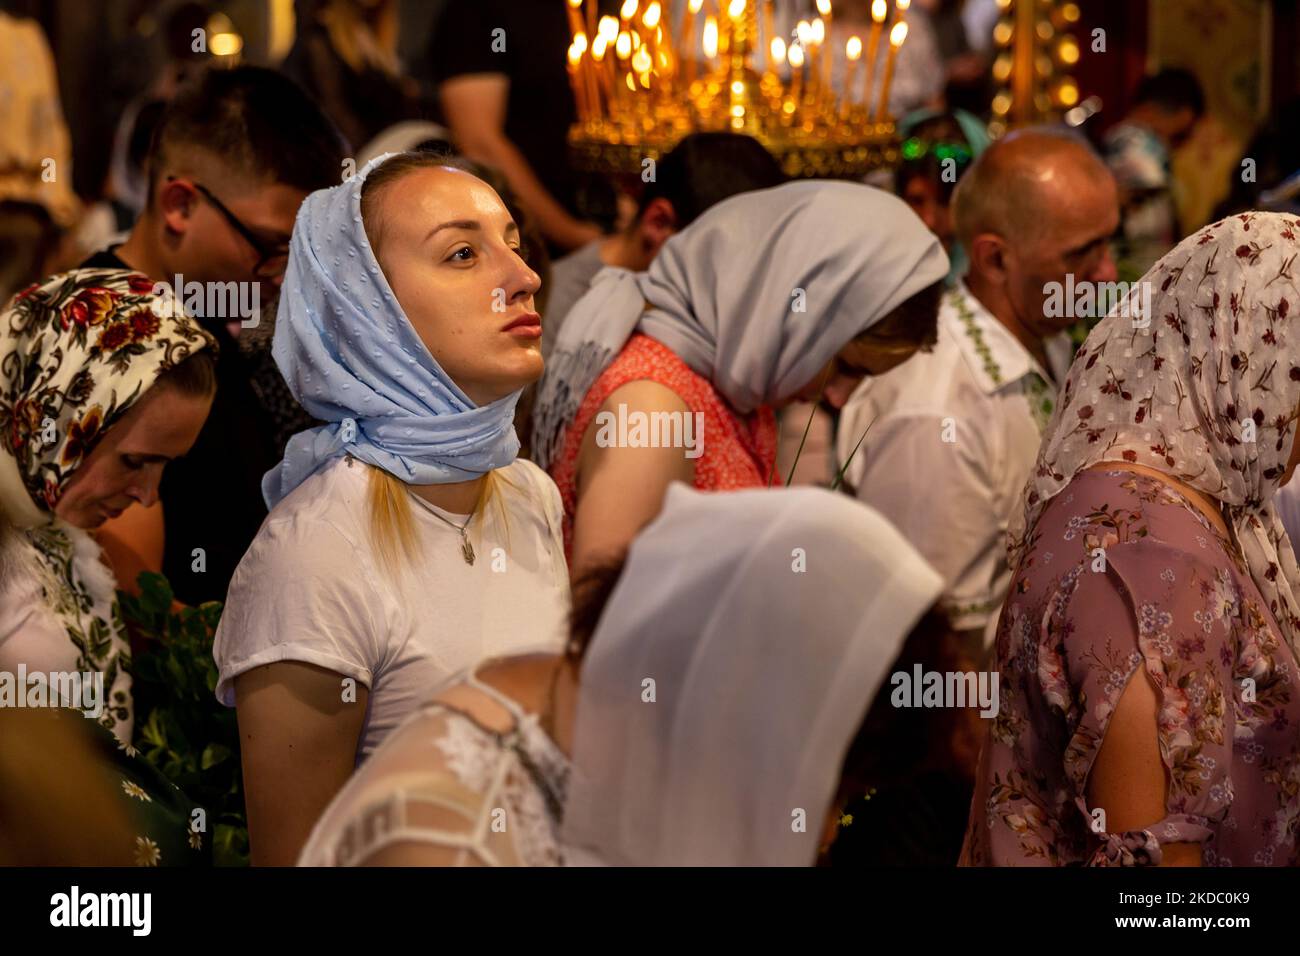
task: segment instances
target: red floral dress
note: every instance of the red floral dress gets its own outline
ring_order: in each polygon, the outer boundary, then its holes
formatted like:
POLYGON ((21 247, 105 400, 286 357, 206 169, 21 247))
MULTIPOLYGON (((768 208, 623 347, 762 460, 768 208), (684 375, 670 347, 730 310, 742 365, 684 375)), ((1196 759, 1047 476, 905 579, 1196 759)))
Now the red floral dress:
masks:
POLYGON ((745 417, 732 410, 707 379, 695 373, 676 354, 652 337, 639 333, 632 336, 624 348, 590 388, 564 438, 562 451, 551 467, 551 474, 559 489, 564 507, 563 527, 566 557, 571 557, 576 495, 577 462, 586 430, 605 401, 616 389, 631 382, 646 380, 659 383, 677 394, 693 413, 703 413, 702 455, 694 461, 694 487, 699 490, 720 491, 766 486, 773 467, 777 432, 773 409, 763 406, 745 417))

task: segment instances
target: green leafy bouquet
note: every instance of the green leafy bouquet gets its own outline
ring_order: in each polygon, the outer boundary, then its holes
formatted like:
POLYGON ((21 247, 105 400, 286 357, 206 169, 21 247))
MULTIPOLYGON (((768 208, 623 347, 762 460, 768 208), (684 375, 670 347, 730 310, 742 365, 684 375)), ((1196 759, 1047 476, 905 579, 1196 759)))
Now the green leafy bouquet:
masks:
POLYGON ((140 596, 117 592, 124 620, 148 643, 147 651, 134 657, 132 671, 136 717, 134 745, 145 759, 198 805, 206 808, 212 835, 213 859, 216 865, 248 865, 249 847, 235 710, 217 705, 214 694, 219 674, 212 655, 213 637, 223 606, 217 601, 174 612, 172 589, 164 576, 146 571, 139 576, 140 596))

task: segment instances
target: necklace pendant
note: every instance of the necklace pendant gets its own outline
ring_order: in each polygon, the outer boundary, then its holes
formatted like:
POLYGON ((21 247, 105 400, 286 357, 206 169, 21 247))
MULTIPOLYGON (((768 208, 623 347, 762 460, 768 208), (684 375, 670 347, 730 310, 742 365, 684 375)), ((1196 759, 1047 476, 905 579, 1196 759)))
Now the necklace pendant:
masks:
POLYGON ((462 554, 467 564, 473 565, 476 557, 475 552, 467 536, 462 533, 462 554))

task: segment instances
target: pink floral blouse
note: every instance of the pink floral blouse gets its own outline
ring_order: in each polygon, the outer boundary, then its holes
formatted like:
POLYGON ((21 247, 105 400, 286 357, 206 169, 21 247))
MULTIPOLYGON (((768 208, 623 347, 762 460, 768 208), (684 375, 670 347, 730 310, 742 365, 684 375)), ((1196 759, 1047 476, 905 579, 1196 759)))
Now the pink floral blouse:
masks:
POLYGON ((1300 712, 1295 658, 1232 545, 1171 485, 1131 471, 1081 472, 1047 505, 1035 527, 1002 613, 997 636, 1000 706, 983 749, 962 859, 963 865, 1152 865, 1160 863, 1164 843, 1199 843, 1206 866, 1295 865, 1300 817, 1300 712), (1104 827, 1104 809, 1087 806, 1086 783, 1113 710, 1137 667, 1144 666, 1161 696, 1157 733, 1169 780, 1165 817, 1142 830, 1114 833, 1104 827))

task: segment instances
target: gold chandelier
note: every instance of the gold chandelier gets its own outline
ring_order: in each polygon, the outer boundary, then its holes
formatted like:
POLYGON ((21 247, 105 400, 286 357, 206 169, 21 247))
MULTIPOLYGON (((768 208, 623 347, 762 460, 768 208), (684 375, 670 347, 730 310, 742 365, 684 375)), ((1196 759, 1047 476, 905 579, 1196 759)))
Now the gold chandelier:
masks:
POLYGON ((991 105, 993 117, 989 132, 996 137, 1013 127, 1055 121, 1077 109, 1080 101, 1079 87, 1071 73, 1080 61, 1080 46, 1070 30, 1079 24, 1081 13, 1078 3, 1055 0, 997 0, 1000 16, 993 36, 998 52, 992 67, 993 78, 999 87, 991 105))
POLYGON ((692 131, 734 131, 755 137, 796 177, 858 177, 877 167, 894 165, 898 159, 895 121, 887 106, 897 55, 907 36, 909 0, 851 0, 868 5, 872 22, 865 38, 852 35, 841 50, 831 41, 832 1, 816 0, 817 16, 800 22, 788 37, 776 34, 774 0, 710 0, 711 10, 704 11, 705 0, 687 0, 679 31, 674 35, 672 0, 625 0, 617 16, 597 17, 597 0, 566 0, 570 21, 569 74, 578 116, 568 136, 576 165, 591 171, 629 174, 642 172, 644 159, 656 159, 692 131), (847 65, 839 93, 832 86, 834 63, 841 56, 847 65), (883 43, 884 64, 876 68, 883 43))

